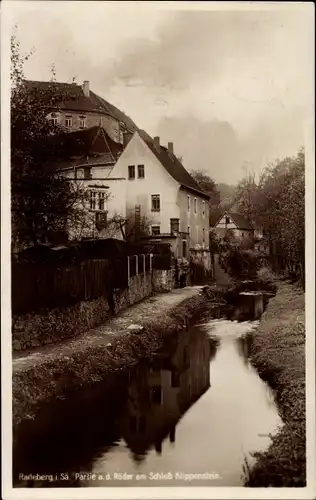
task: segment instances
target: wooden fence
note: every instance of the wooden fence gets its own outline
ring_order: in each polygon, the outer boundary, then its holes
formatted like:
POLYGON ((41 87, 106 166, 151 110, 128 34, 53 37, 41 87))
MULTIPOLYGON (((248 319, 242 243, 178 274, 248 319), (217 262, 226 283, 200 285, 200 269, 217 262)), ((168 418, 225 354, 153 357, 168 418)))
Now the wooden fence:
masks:
POLYGON ((12 265, 12 313, 21 313, 33 311, 43 308, 50 308, 70 305, 79 301, 93 299, 105 294, 107 295, 113 283, 113 277, 108 260, 87 260, 80 264, 63 265, 58 267, 55 265, 41 265, 29 263, 18 263, 12 265))
POLYGON ((110 291, 116 288, 124 289, 128 287, 128 279, 133 276, 144 273, 150 273, 154 269, 170 269, 170 261, 169 257, 157 255, 144 254, 115 259, 88 259, 80 263, 62 264, 51 263, 35 264, 27 262, 12 263, 12 314, 23 314, 29 312, 35 312, 43 308, 65 307, 83 300, 89 300, 109 295, 110 291))

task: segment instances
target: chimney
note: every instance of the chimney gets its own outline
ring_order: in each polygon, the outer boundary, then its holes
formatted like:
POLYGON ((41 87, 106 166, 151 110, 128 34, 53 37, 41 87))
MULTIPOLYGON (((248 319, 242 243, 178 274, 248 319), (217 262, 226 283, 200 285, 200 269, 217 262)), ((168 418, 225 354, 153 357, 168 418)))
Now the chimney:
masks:
POLYGON ((82 87, 84 95, 84 96, 89 98, 90 96, 90 91, 89 84, 90 82, 88 81, 84 81, 82 87))
POLYGON ((172 155, 174 152, 174 147, 173 142, 168 142, 168 150, 172 155))
POLYGON ((153 138, 154 147, 159 151, 160 147, 160 137, 158 136, 153 138))

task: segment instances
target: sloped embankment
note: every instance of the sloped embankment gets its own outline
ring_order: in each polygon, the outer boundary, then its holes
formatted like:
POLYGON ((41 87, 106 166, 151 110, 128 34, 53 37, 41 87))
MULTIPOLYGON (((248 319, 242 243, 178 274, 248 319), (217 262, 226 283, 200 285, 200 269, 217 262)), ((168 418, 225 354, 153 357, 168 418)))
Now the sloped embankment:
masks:
MULTIPOLYGON (((39 410, 54 400, 65 398, 71 393, 102 381, 110 375, 130 368, 137 363, 140 359, 149 357, 162 346, 165 337, 184 328, 211 305, 209 299, 205 293, 192 288, 191 294, 187 291, 184 300, 180 294, 178 301, 168 301, 164 296, 158 297, 153 305, 149 299, 135 306, 113 320, 115 330, 109 346, 106 334, 99 336, 87 336, 65 347, 39 352, 20 360, 15 360, 13 367, 13 424, 15 429, 22 421, 34 418, 39 410), (144 327, 140 334, 132 333, 128 330, 127 325, 140 320, 140 315, 145 319, 140 324, 144 327), (143 317, 147 310, 147 318, 143 317)), ((111 330, 111 321, 104 325, 111 330)))
POLYGON ((305 397, 305 296, 302 290, 287 283, 280 283, 275 297, 271 299, 254 337, 252 355, 252 362, 257 369, 261 378, 267 382, 275 391, 279 411, 284 423, 282 428, 272 440, 272 444, 266 452, 256 454, 257 462, 250 472, 246 485, 254 487, 302 487, 306 485, 306 438, 305 434, 306 424, 305 397))

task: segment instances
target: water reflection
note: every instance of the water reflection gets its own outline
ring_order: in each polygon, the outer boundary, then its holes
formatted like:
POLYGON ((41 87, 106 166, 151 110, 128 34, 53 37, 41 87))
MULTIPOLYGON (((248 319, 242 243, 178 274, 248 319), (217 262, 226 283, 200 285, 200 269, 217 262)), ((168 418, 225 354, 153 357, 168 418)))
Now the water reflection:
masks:
POLYGON ((157 456, 163 455, 164 439, 171 446, 176 446, 176 426, 183 415, 210 386, 209 374, 211 357, 215 356, 216 348, 205 332, 192 329, 168 338, 163 349, 153 357, 150 362, 142 362, 128 374, 127 379, 122 376, 118 381, 100 385, 94 394, 88 392, 77 394, 73 401, 60 401, 42 413, 36 421, 21 428, 15 440, 14 453, 14 486, 31 487, 72 487, 88 483, 76 479, 75 472, 94 470, 98 461, 103 462, 116 453, 128 448, 130 458, 138 469, 145 460, 149 450, 154 450, 157 456), (53 479, 39 480, 32 481, 21 479, 20 474, 44 474, 48 475, 54 472, 53 479), (59 476, 66 471, 69 477, 68 481, 62 481, 59 476))
POLYGON ((259 321, 241 321, 246 316, 255 319, 263 308, 262 298, 259 294, 242 296, 232 321, 228 309, 226 318, 208 320, 176 335, 168 337, 162 350, 149 361, 143 362, 125 376, 117 377, 95 389, 79 393, 70 401, 50 406, 37 421, 21 431, 14 453, 14 486, 59 487, 90 486, 162 486, 179 485, 218 486, 239 486, 243 485, 242 468, 245 457, 252 463, 251 452, 263 450, 270 444, 269 433, 274 433, 281 421, 277 413, 272 392, 261 380, 249 361, 253 332, 259 321), (26 483, 19 479, 20 472, 47 473, 68 473, 70 478, 66 482, 59 479, 53 481, 26 483), (210 480, 185 483, 181 474, 214 474, 210 480), (173 476, 172 484, 169 480, 150 481, 150 475, 157 472, 173 476), (115 476, 120 473, 132 474, 129 480, 116 480, 115 476), (90 472, 100 475, 101 480, 96 481, 87 477, 90 472), (139 473, 145 478, 140 483, 135 477, 139 473), (75 476, 82 471, 87 476, 75 476), (51 429, 46 428, 51 421, 51 429))
POLYGON ((209 373, 211 350, 210 343, 204 332, 191 330, 169 339, 162 351, 156 355, 150 364, 140 364, 131 376, 128 392, 128 396, 121 423, 121 433, 128 447, 132 450, 134 458, 138 456, 143 457, 149 449, 154 448, 158 455, 162 454, 164 438, 168 438, 171 443, 175 443, 176 435, 176 424, 184 413, 210 386, 209 373))
POLYGON ((260 292, 241 292, 237 298, 237 302, 236 306, 230 315, 229 314, 230 319, 235 320, 241 321, 250 320, 256 320, 260 318, 264 310, 265 304, 264 298, 264 294, 260 292))

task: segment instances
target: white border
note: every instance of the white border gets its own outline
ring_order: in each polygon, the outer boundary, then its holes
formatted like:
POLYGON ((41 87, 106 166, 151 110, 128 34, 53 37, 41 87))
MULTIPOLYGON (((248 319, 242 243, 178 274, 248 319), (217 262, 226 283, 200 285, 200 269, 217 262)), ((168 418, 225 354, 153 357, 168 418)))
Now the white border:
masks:
MULTIPOLYGON (((315 269, 314 265, 315 247, 315 209, 314 136, 315 124, 313 111, 315 106, 314 99, 314 49, 311 44, 311 61, 309 78, 310 86, 311 117, 306 129, 306 264, 308 270, 306 274, 306 342, 307 400, 307 487, 302 489, 288 488, 279 489, 275 488, 191 487, 153 487, 107 488, 99 487, 31 489, 12 489, 12 411, 11 407, 12 397, 11 315, 10 310, 11 285, 10 280, 10 132, 9 126, 10 116, 9 98, 10 78, 9 72, 11 15, 18 10, 28 10, 38 6, 38 1, 15 1, 3 0, 1 7, 1 131, 1 243, 1 317, 2 333, 1 343, 2 351, 2 472, 3 481, 2 494, 4 499, 100 499, 104 498, 153 499, 167 498, 188 499, 195 498, 240 499, 245 498, 276 499, 280 498, 299 499, 314 499, 316 495, 315 476, 316 467, 315 436, 315 311, 314 303, 315 291, 315 269)), ((298 2, 169 2, 162 1, 147 2, 110 2, 109 9, 153 10, 246 10, 263 11, 297 9, 309 9, 310 15, 310 35, 314 34, 314 4, 298 2)), ((74 9, 74 2, 61 2, 45 1, 40 7, 48 10, 58 8, 63 4, 71 4, 74 9)), ((99 8, 101 2, 90 1, 90 8, 99 8)), ((81 2, 76 2, 76 11, 80 6, 81 2)))

